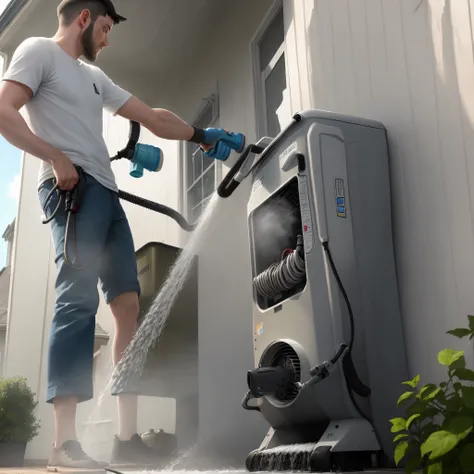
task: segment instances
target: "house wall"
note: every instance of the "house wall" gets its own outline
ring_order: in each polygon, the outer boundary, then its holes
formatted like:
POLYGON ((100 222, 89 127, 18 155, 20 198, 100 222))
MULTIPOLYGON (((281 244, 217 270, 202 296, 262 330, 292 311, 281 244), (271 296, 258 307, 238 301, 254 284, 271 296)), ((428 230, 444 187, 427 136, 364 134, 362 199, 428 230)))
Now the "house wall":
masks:
POLYGON ((4 376, 3 375, 3 368, 5 356, 5 348, 6 330, 2 328, 1 330, 0 328, 0 377, 4 376))
MULTIPOLYGON (((242 409, 241 400, 247 391, 246 372, 254 367, 253 346, 252 294, 246 207, 250 183, 246 182, 227 200, 220 200, 206 232, 206 245, 199 251, 199 350, 200 444, 221 453, 227 453, 243 461, 250 450, 257 448, 266 433, 267 425, 261 417, 242 409)), ((274 2, 270 0, 256 2, 247 0, 229 3, 226 14, 216 28, 214 38, 202 47, 206 54, 187 66, 191 72, 180 85, 181 92, 172 105, 174 111, 191 122, 203 98, 217 92, 219 97, 220 126, 244 133, 248 143, 255 143, 257 129, 253 79, 253 65, 250 45, 265 17, 274 2)), ((225 176, 238 156, 233 152, 228 161, 221 164, 221 177, 225 176)))
POLYGON ((301 2, 293 2, 299 35, 304 37, 311 84, 311 103, 313 107, 381 120, 388 129, 393 201, 394 238, 403 317, 411 375, 421 373, 424 383, 438 380, 447 373, 437 362, 437 352, 447 347, 464 348, 469 366, 473 363, 472 345, 445 334, 448 329, 467 325, 467 317, 474 309, 472 286, 474 262, 474 196, 471 190, 474 184, 474 94, 472 86, 474 77, 472 14, 474 3, 470 0, 384 0, 377 2, 370 0, 305 0, 301 2))
MULTIPOLYGON (((231 201, 226 202, 218 209, 207 235, 206 246, 199 251, 199 350, 200 443, 222 454, 230 454, 243 461, 247 453, 261 442, 267 428, 261 417, 243 410, 240 403, 246 391, 246 371, 253 367, 250 269, 247 257, 246 198, 249 188, 243 184, 231 201)), ((17 223, 15 269, 11 307, 11 320, 6 369, 8 375, 25 375, 39 398, 38 415, 42 424, 40 435, 28 445, 27 455, 28 459, 44 459, 49 452, 53 433, 52 409, 45 402, 49 329, 53 313, 55 271, 48 227, 41 224, 36 189, 38 161, 27 155, 23 163, 21 201, 17 223), (31 235, 35 236, 34 255, 31 246, 31 235), (23 354, 31 354, 27 365, 24 361, 23 354)), ((220 103, 220 121, 225 127, 243 132, 249 141, 255 141, 256 135, 252 63, 250 43, 272 2, 268 0, 255 3, 247 0, 231 6, 222 22, 216 26, 214 37, 220 40, 203 44, 206 55, 173 74, 169 89, 157 91, 156 106, 169 108, 185 119, 192 120, 206 95, 218 91, 220 103)), ((111 368, 110 352, 114 333, 113 319, 102 298, 97 318, 110 337, 109 345, 103 347, 95 363, 96 400, 78 406, 77 426, 86 450, 92 454, 107 453, 112 435, 116 432, 115 401, 107 396, 99 407, 97 398, 103 389, 111 368)), ((129 165, 126 161, 113 163, 120 188, 180 210, 182 193, 180 175, 179 146, 176 142, 157 140, 143 128, 141 142, 159 145, 165 152, 164 167, 158 175, 148 173, 138 181, 128 177, 129 165)), ((189 237, 170 219, 124 202, 137 249, 149 241, 159 241, 183 247, 189 237)), ((175 423, 175 401, 140 397, 139 431, 160 427, 173 433, 175 423)), ((128 135, 128 121, 106 115, 104 125, 104 134, 111 155, 124 146, 128 135)), ((222 165, 222 174, 227 171, 235 158, 235 153, 229 162, 222 165)), ((150 96, 151 87, 147 86, 146 95, 150 96)))

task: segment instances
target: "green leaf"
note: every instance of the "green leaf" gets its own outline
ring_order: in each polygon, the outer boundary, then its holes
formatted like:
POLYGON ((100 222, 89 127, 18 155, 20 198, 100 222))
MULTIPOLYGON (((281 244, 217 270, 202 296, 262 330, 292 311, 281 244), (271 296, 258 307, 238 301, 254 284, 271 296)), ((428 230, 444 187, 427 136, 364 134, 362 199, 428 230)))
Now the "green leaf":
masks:
POLYGON ((444 430, 443 430, 432 433, 422 445, 421 448, 421 455, 424 456, 430 453, 430 459, 434 460, 446 454, 456 447, 459 442, 459 438, 454 434, 444 430))
POLYGON ((406 420, 403 418, 398 417, 398 418, 391 419, 390 421, 392 424, 391 432, 393 433, 397 433, 398 432, 406 429, 406 420))
POLYGON ((474 371, 464 368, 459 369, 455 370, 454 375, 461 380, 468 381, 474 381, 474 371))
POLYGON ((419 394, 421 396, 425 395, 426 392, 429 391, 435 390, 437 388, 435 384, 427 384, 423 386, 420 391, 419 394))
POLYGON ((438 353, 438 359, 439 363, 446 366, 450 366, 459 359, 464 356, 464 351, 462 351, 451 349, 445 349, 438 353))
POLYGON ((442 462, 437 462, 428 466, 428 474, 442 474, 443 471, 442 466, 442 462))
POLYGON ((457 435, 460 441, 465 438, 472 431, 473 427, 473 421, 471 417, 465 416, 457 416, 449 421, 448 426, 446 430, 453 434, 457 435))
POLYGON ((461 453, 459 460, 463 470, 464 474, 469 474, 474 473, 474 443, 469 443, 464 446, 461 453))
POLYGON ((441 391, 442 390, 441 387, 437 387, 439 388, 434 388, 434 389, 430 391, 428 390, 425 391, 425 393, 428 392, 427 395, 425 395, 421 398, 425 401, 431 400, 435 398, 441 391))
POLYGON ((459 412, 462 407, 461 399, 457 394, 446 401, 446 409, 450 412, 459 412))
POLYGON ((473 331, 474 331, 474 316, 472 315, 468 315, 469 325, 470 330, 473 331))
POLYGON ((401 439, 408 437, 408 434, 405 434, 401 433, 403 434, 398 434, 393 440, 394 443, 400 440, 401 439))
POLYGON ((407 450, 409 446, 408 442, 404 441, 401 441, 396 447, 394 453, 394 459, 397 466, 401 460, 405 457, 406 453, 407 450))
POLYGON ((428 423, 422 427, 422 434, 425 439, 428 437, 433 433, 440 430, 441 428, 439 425, 431 423, 428 423))
MULTIPOLYGON (((466 364, 465 357, 463 356, 459 358, 452 363, 449 368, 450 370, 450 372, 460 369, 462 369, 466 368, 466 364)), ((449 374, 452 376, 453 374, 454 373, 449 374)))
POLYGON ((421 452, 417 449, 415 454, 412 450, 413 455, 408 457, 410 458, 405 462, 405 470, 407 474, 412 474, 414 470, 418 469, 420 467, 422 460, 420 453, 421 452))
POLYGON ((420 375, 416 375, 413 380, 409 381, 405 381, 401 383, 413 387, 411 388, 415 388, 419 382, 420 378, 420 375))
POLYGON ((413 421, 417 418, 420 417, 420 414, 415 414, 408 418, 408 419, 406 423, 406 429, 408 430, 413 421))
POLYGON ((409 391, 404 393, 399 397, 399 398, 397 402, 397 406, 399 406, 404 402, 408 400, 414 396, 414 392, 413 391, 409 391))
POLYGON ((462 328, 458 328, 453 330, 447 331, 447 334, 449 334, 459 338, 463 338, 470 335, 471 334, 471 330, 462 328))
POLYGON ((467 408, 474 409, 474 387, 470 387, 464 386, 461 391, 462 395, 462 401, 463 403, 467 408))
POLYGON ((427 404, 421 401, 416 401, 410 405, 405 411, 406 411, 407 415, 411 415, 417 413, 422 414, 420 413, 424 413, 427 409, 427 404))

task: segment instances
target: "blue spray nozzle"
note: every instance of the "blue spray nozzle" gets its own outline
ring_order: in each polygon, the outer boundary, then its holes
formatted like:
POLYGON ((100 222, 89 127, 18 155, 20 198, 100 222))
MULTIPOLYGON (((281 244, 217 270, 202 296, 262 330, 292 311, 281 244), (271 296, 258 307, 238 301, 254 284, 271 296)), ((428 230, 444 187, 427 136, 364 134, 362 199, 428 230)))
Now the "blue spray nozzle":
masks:
POLYGON ((214 158, 221 161, 226 161, 230 154, 230 150, 234 150, 240 153, 243 151, 245 143, 245 136, 241 133, 236 134, 231 132, 227 132, 227 136, 224 138, 218 140, 214 147, 210 151, 205 153, 208 157, 214 158))
POLYGON ((242 152, 245 144, 245 137, 242 133, 238 133, 236 134, 232 132, 227 133, 227 137, 222 139, 223 142, 230 148, 238 152, 238 153, 242 152))
POLYGON ((161 149, 151 145, 141 144, 137 144, 135 148, 134 154, 131 160, 130 175, 135 178, 142 178, 144 169, 153 172, 157 172, 161 170, 163 162, 163 153, 161 149))

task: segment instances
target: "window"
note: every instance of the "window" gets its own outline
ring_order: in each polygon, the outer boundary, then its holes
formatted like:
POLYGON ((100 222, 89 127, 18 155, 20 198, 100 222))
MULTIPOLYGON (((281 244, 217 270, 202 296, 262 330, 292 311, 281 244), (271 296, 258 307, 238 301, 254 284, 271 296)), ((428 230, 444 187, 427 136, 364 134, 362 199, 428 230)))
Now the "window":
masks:
MULTIPOLYGON (((215 190, 218 181, 216 160, 208 157, 203 153, 198 145, 193 143, 187 142, 185 145, 185 203, 187 218, 190 222, 194 223, 200 216, 215 190)), ((218 118, 218 107, 216 97, 213 96, 208 99, 206 105, 193 125, 200 128, 219 127, 218 118)))
POLYGON ((284 92, 287 86, 285 55, 285 42, 283 9, 281 6, 278 11, 264 31, 256 45, 258 71, 257 85, 258 83, 258 98, 260 114, 259 122, 261 135, 266 136, 275 137, 281 130, 277 114, 278 109, 282 103, 284 98, 284 92))

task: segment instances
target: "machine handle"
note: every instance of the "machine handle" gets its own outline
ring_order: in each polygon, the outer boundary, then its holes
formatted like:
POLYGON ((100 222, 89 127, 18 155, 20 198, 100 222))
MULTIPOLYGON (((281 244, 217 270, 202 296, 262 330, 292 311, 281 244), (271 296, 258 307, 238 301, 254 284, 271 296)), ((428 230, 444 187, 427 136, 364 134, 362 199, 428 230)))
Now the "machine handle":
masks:
POLYGON ((249 144, 245 149, 231 169, 224 178, 217 189, 218 195, 223 198, 229 197, 235 190, 243 180, 250 172, 253 167, 249 166, 247 161, 250 157, 250 153, 259 154, 265 149, 254 144, 249 144), (244 172, 244 168, 247 168, 244 172))
POLYGON ((240 183, 240 182, 234 180, 242 165, 247 158, 250 152, 252 145, 249 145, 239 157, 235 163, 227 174, 223 179, 219 185, 217 191, 218 195, 222 198, 227 198, 233 193, 240 183))

